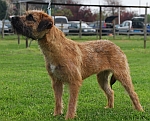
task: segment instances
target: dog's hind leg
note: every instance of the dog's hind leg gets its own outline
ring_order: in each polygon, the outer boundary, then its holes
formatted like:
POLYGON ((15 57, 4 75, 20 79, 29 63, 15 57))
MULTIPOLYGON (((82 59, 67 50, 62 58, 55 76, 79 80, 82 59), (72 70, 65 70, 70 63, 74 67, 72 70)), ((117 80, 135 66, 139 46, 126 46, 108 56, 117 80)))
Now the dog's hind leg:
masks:
POLYGON ((111 77, 110 82, 111 89, 112 87, 112 86, 116 81, 115 76, 114 78, 114 73, 111 77))
POLYGON ((106 95, 107 99, 107 106, 104 108, 113 108, 114 106, 114 91, 113 91, 108 83, 108 77, 110 74, 110 72, 106 70, 107 71, 103 71, 97 74, 97 79, 100 86, 106 95))
POLYGON ((116 73, 115 74, 115 78, 119 81, 120 81, 123 86, 128 93, 136 110, 143 111, 143 109, 140 103, 137 95, 135 91, 134 90, 133 84, 131 79, 129 71, 126 71, 120 70, 116 73))
POLYGON ((62 82, 57 80, 53 80, 52 83, 53 88, 55 97, 55 103, 54 116, 59 115, 63 114, 62 113, 63 104, 62 103, 62 99, 63 87, 63 83, 62 82))
POLYGON ((66 120, 69 119, 73 119, 75 117, 76 109, 78 95, 79 91, 80 85, 79 85, 76 83, 70 83, 69 85, 70 97, 69 101, 68 108, 66 116, 65 120, 66 118, 66 120))

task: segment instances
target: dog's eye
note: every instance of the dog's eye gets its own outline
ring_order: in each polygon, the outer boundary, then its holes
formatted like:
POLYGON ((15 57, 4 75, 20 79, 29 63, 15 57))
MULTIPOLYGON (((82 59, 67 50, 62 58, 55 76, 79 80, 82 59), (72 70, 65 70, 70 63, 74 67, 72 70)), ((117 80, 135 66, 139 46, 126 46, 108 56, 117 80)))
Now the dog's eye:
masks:
POLYGON ((30 13, 27 17, 26 15, 26 20, 31 21, 35 21, 32 15, 30 13))

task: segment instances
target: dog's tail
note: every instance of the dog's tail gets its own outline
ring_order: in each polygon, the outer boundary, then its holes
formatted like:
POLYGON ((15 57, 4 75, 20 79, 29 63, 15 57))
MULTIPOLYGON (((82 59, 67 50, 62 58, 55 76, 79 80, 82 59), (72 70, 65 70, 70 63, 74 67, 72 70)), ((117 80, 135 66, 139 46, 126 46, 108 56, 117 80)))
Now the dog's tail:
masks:
POLYGON ((114 76, 114 74, 113 74, 110 80, 110 85, 112 89, 112 85, 116 82, 116 78, 114 76))

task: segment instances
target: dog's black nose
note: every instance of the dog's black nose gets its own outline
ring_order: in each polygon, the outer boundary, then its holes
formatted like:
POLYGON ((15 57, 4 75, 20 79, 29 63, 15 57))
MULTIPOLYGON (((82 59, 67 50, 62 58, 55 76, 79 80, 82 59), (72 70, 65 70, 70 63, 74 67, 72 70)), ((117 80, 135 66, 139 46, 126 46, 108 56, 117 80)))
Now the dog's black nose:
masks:
POLYGON ((11 22, 12 21, 14 22, 19 21, 20 18, 17 16, 15 16, 11 18, 11 22))

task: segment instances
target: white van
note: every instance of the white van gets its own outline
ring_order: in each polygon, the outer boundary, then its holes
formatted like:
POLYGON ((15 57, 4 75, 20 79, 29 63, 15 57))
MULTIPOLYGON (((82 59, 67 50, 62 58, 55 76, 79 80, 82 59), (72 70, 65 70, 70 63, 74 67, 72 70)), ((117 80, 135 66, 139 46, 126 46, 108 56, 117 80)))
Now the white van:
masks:
POLYGON ((55 26, 65 33, 66 34, 68 34, 69 31, 68 26, 68 20, 66 16, 52 16, 54 20, 55 26))
POLYGON ((121 24, 120 25, 118 28, 115 29, 119 32, 133 32, 132 23, 132 21, 131 20, 127 20, 125 21, 121 24))
POLYGON ((144 24, 144 19, 146 18, 142 17, 133 17, 132 20, 127 20, 122 23, 116 30, 118 30, 120 32, 133 32, 134 31, 139 32, 143 32, 144 24))

